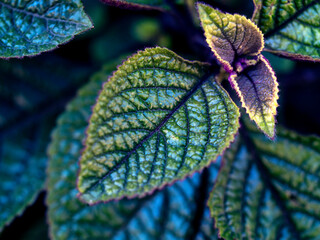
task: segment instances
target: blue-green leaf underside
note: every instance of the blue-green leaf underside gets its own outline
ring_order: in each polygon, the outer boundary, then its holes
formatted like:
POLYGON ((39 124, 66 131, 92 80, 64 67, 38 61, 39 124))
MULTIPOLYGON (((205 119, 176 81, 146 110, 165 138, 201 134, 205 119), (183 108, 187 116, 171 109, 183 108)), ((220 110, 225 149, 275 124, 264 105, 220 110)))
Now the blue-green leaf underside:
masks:
POLYGON ((297 0, 293 1, 289 0, 283 1, 270 1, 254 0, 255 4, 255 10, 253 18, 264 34, 265 38, 265 46, 267 50, 276 54, 295 59, 301 60, 320 61, 320 44, 319 40, 320 30, 320 20, 319 16, 320 10, 320 2, 317 0, 297 0))
POLYGON ((209 209, 204 207, 208 196, 208 191, 212 185, 218 171, 219 162, 215 163, 203 174, 196 173, 192 178, 188 178, 150 196, 138 199, 116 201, 88 206, 76 198, 77 191, 76 186, 76 181, 78 169, 78 159, 80 155, 85 134, 91 112, 91 107, 95 102, 98 94, 110 71, 105 69, 94 76, 88 85, 81 89, 77 97, 68 105, 66 110, 59 119, 57 127, 53 133, 53 138, 49 150, 50 160, 48 170, 48 193, 47 204, 49 208, 50 239, 60 240, 67 239, 130 239, 214 239, 218 239, 212 227, 213 223, 208 213, 209 209))
POLYGON ((87 132, 86 147, 82 155, 78 180, 78 185, 81 199, 91 204, 101 201, 106 201, 125 197, 141 196, 176 180, 180 180, 194 172, 200 170, 218 157, 233 139, 238 127, 239 111, 228 95, 214 80, 212 76, 206 74, 206 66, 197 62, 191 62, 184 60, 169 50, 161 48, 154 48, 139 52, 122 64, 105 85, 100 94, 92 114, 87 132))
POLYGON ((92 23, 86 14, 84 13, 82 4, 80 0, 66 0, 60 1, 56 0, 52 1, 38 0, 17 1, 13 0, 0 0, 0 57, 18 57, 34 55, 56 48, 60 44, 64 43, 72 39, 74 35, 84 31, 92 27, 92 23))
POLYGON ((279 128, 276 142, 267 142, 262 134, 253 131, 249 137, 253 141, 253 145, 244 144, 244 138, 239 139, 225 155, 224 164, 210 197, 209 204, 211 212, 221 236, 226 239, 310 239, 315 240, 320 238, 320 139, 315 137, 303 137, 279 128))

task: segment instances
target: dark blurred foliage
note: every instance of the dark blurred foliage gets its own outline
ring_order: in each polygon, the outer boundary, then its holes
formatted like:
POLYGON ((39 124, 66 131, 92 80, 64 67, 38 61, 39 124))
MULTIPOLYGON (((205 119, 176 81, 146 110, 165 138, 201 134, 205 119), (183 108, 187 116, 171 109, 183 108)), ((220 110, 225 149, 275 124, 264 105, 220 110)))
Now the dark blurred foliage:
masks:
MULTIPOLYGON (((83 0, 86 11, 93 21, 95 29, 76 37, 70 42, 53 51, 31 58, 0 60, 0 70, 1 74, 0 85, 0 140, 15 133, 19 138, 19 129, 31 126, 36 124, 49 114, 56 117, 63 111, 65 105, 75 94, 78 88, 89 80, 89 75, 101 68, 102 64, 119 57, 126 56, 146 47, 159 46, 166 47, 187 58, 215 62, 210 50, 206 45, 202 32, 196 19, 189 17, 195 14, 195 9, 180 6, 176 6, 172 14, 151 10, 139 10, 121 9, 106 6, 97 0, 83 0)), ((268 53, 264 53, 268 58, 276 72, 280 87, 280 96, 278 112, 278 123, 304 134, 315 134, 320 135, 320 65, 316 63, 304 62, 296 62, 275 56, 268 53)), ((45 193, 41 193, 33 205, 27 208, 23 215, 15 219, 10 226, 6 227, 1 235, 0 239, 47 239, 47 224, 45 220, 45 193)), ((208 0, 207 3, 226 12, 243 14, 250 18, 253 11, 253 3, 249 0, 208 0)))

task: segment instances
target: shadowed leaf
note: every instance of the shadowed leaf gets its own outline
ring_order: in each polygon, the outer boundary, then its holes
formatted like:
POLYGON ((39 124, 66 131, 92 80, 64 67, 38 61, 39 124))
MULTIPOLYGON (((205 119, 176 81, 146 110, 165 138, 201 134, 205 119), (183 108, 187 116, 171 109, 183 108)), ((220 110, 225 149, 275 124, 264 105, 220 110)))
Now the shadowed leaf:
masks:
POLYGON ((261 55, 257 63, 244 69, 242 72, 237 75, 232 73, 229 78, 230 82, 236 90, 241 100, 242 105, 246 110, 250 117, 250 119, 254 120, 260 129, 271 138, 275 138, 275 118, 277 105, 278 93, 278 84, 274 73, 270 65, 264 57, 261 55))
POLYGON ((66 99, 66 94, 69 99, 72 92, 69 90, 70 86, 74 87, 81 82, 81 77, 87 76, 87 69, 83 67, 77 68, 72 64, 74 70, 66 69, 66 66, 70 67, 70 63, 61 59, 40 57, 36 58, 19 60, 13 59, 9 61, 0 60, 0 71, 1 75, 0 84, 0 179, 0 232, 4 226, 12 221, 16 216, 21 214, 28 205, 33 203, 38 194, 44 188, 46 161, 47 163, 46 150, 49 139, 50 132, 54 124, 54 118, 56 113, 62 110, 66 99))
POLYGON ((319 183, 320 177, 320 139, 315 137, 303 137, 279 128, 276 142, 267 142, 262 134, 253 132, 238 140, 224 156, 224 165, 220 172, 218 179, 210 196, 209 205, 221 237, 229 239, 320 239, 320 187, 319 183))
POLYGON ((194 172, 200 170, 218 157, 233 139, 238 127, 239 111, 228 95, 213 79, 211 74, 206 74, 206 66, 198 62, 188 62, 167 49, 155 48, 139 52, 123 63, 104 86, 94 108, 87 132, 86 146, 80 162, 81 169, 79 174, 78 183, 80 198, 90 204, 125 197, 142 196, 177 180, 182 179, 194 172))
POLYGON ((0 57, 18 57, 34 55, 56 48, 60 44, 64 43, 72 39, 73 36, 92 27, 92 23, 83 10, 82 3, 78 0, 51 1, 39 0, 18 1, 10 0, 0 0, 0 24, 1 28, 0 35, 0 57))
POLYGON ((255 10, 253 18, 256 23, 265 35, 265 45, 267 50, 276 54, 295 59, 301 60, 320 61, 320 44, 319 40, 320 30, 320 20, 319 16, 320 8, 320 2, 316 0, 274 1, 270 1, 254 0, 255 6, 255 10))
POLYGON ((80 90, 77 97, 67 106, 67 110, 59 118, 58 125, 53 134, 53 139, 49 149, 50 158, 48 172, 48 195, 47 202, 49 209, 48 219, 49 217, 51 239, 61 240, 66 239, 133 239, 214 239, 218 239, 212 227, 212 220, 209 215, 209 209, 205 207, 209 191, 218 172, 219 161, 215 163, 201 175, 197 173, 182 182, 178 182, 162 191, 155 192, 153 195, 138 199, 115 201, 108 203, 102 203, 90 206, 79 201, 76 197, 77 192, 76 183, 78 164, 86 129, 91 112, 91 107, 95 102, 99 92, 110 71, 110 66, 93 77, 89 84, 80 90))
POLYGON ((207 5, 198 3, 198 10, 202 26, 204 30, 207 42, 218 60, 223 64, 224 68, 228 71, 234 71, 234 64, 241 58, 259 55, 264 46, 262 33, 255 25, 255 24, 243 16, 237 14, 231 15, 212 8, 207 5))
MULTIPOLYGON (((166 0, 102 0, 104 3, 115 6, 127 8, 136 8, 151 9, 155 9, 160 10, 164 9, 166 10, 170 8, 170 6, 166 0)), ((183 3, 183 0, 169 0, 173 3, 172 4, 180 3, 179 4, 183 3)))

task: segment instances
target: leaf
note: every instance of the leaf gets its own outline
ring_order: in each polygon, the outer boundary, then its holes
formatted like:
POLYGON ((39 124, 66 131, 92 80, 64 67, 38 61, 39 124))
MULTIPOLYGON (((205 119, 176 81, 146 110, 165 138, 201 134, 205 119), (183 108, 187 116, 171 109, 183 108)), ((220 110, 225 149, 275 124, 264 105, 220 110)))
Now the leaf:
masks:
POLYGON ((170 9, 170 4, 168 4, 168 2, 172 2, 172 4, 182 4, 183 2, 183 0, 172 0, 168 1, 164 0, 101 0, 105 3, 109 5, 120 7, 124 7, 128 8, 130 7, 148 9, 152 9, 161 10, 165 9, 166 10, 170 9))
POLYGON ((229 78, 230 82, 236 90, 241 100, 242 105, 246 110, 250 117, 250 119, 254 120, 260 129, 271 138, 275 138, 275 118, 277 105, 278 93, 278 84, 274 73, 270 65, 266 59, 261 55, 258 61, 255 65, 245 68, 241 73, 237 74, 231 74, 229 78))
POLYGON ((74 35, 78 34, 92 27, 92 23, 86 14, 84 13, 82 3, 78 0, 51 1, 37 0, 20 1, 8 0, 0 0, 0 24, 1 28, 0 35, 0 57, 19 57, 39 54, 41 52, 51 50, 55 48, 59 45, 72 39, 74 35))
POLYGON ((45 171, 47 161, 46 148, 49 141, 50 132, 54 124, 54 119, 57 112, 61 111, 66 100, 65 93, 70 99, 70 85, 79 85, 82 76, 73 73, 74 70, 85 76, 87 71, 85 68, 67 68, 69 76, 66 73, 66 67, 70 67, 67 61, 61 61, 61 59, 39 57, 39 58, 5 61, 0 61, 0 72, 1 76, 0 85, 0 180, 0 231, 16 217, 21 214, 28 205, 32 204, 40 191, 44 189, 45 171))
POLYGON ((0 136, 0 144, 1 149, 0 156, 0 209, 0 231, 13 220, 16 215, 20 215, 26 207, 34 201, 39 192, 43 188, 45 177, 45 170, 47 158, 45 152, 46 144, 48 141, 50 130, 49 132, 46 122, 38 124, 38 127, 33 126, 9 138, 4 139, 0 136))
POLYGON ((217 174, 220 161, 213 163, 210 168, 201 175, 198 173, 161 191, 154 192, 153 195, 138 199, 115 201, 104 204, 100 203, 92 206, 83 203, 76 198, 77 191, 76 186, 76 181, 78 169, 78 164, 83 142, 91 111, 91 107, 95 102, 102 85, 110 71, 109 67, 96 74, 88 84, 80 90, 77 97, 68 105, 66 110, 59 119, 57 127, 53 133, 52 143, 49 148, 49 154, 50 158, 48 170, 48 194, 47 203, 49 210, 48 214, 51 239, 61 240, 70 239, 146 239, 218 239, 215 232, 211 227, 213 223, 208 214, 209 209, 205 207, 210 188, 217 174))
POLYGON ((255 10, 253 18, 264 34, 265 40, 266 50, 279 55, 299 60, 320 61, 320 44, 319 40, 320 28, 319 14, 320 8, 320 3, 316 0, 274 1, 270 1, 254 0, 255 6, 255 10))
POLYGON ((221 236, 226 239, 319 239, 320 229, 320 139, 316 137, 304 137, 282 129, 278 129, 277 142, 266 141, 263 135, 253 131, 248 135, 242 134, 243 139, 238 139, 231 149, 226 151, 223 168, 221 170, 213 190, 210 195, 209 206, 221 236))
POLYGON ((201 23, 205 33, 206 40, 213 52, 215 56, 228 72, 234 71, 236 70, 235 65, 241 58, 248 57, 258 56, 264 47, 263 36, 261 32, 253 22, 243 16, 236 14, 233 15, 222 12, 204 4, 198 3, 198 10, 201 23))
POLYGON ((142 196, 177 180, 182 179, 208 165, 218 157, 233 139, 238 127, 239 111, 228 95, 213 79, 210 74, 205 74, 206 65, 196 62, 190 62, 182 59, 169 50, 161 48, 154 48, 139 52, 123 63, 104 86, 101 92, 93 111, 87 132, 86 146, 80 161, 80 170, 78 179, 79 197, 90 204, 125 197, 142 196))

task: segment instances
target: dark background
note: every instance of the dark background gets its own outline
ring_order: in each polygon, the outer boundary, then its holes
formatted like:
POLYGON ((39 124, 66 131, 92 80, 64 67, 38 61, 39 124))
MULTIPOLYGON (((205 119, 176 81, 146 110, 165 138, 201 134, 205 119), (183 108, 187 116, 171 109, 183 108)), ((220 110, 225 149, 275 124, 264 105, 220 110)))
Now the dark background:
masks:
MULTIPOLYGON (((55 117, 61 113, 67 103, 76 93, 77 89, 88 81, 91 74, 98 70, 106 63, 126 56, 146 47, 159 46, 164 46, 189 59, 196 59, 214 62, 209 49, 203 44, 204 40, 202 31, 198 26, 190 27, 192 21, 188 16, 188 11, 180 6, 175 11, 180 12, 178 16, 153 10, 134 10, 109 7, 97 0, 83 0, 85 10, 92 20, 95 28, 76 37, 70 42, 54 50, 35 57, 27 57, 22 59, 0 60, 1 81, 15 83, 14 87, 21 91, 20 77, 16 70, 21 68, 24 72, 31 73, 34 78, 47 83, 50 89, 50 83, 63 89, 60 93, 51 95, 47 98, 43 96, 35 97, 31 110, 22 108, 16 102, 6 99, 1 99, 1 109, 10 115, 12 110, 19 109, 20 119, 15 119, 15 114, 6 126, 2 128, 10 134, 9 127, 14 128, 19 127, 25 119, 31 116, 32 122, 41 119, 48 112, 43 110, 51 107, 50 114, 55 117), (53 70, 54 74, 51 80, 49 75, 53 70)), ((320 135, 320 64, 309 62, 296 62, 264 53, 275 70, 279 81, 280 95, 277 120, 279 124, 303 134, 315 134, 320 135)), ((45 192, 42 192, 34 203, 26 209, 22 216, 16 218, 0 235, 0 239, 48 239, 48 228, 46 220, 45 192)), ((253 3, 249 0, 216 0, 212 1, 203 1, 226 12, 243 14, 250 18, 253 11, 253 3)))

